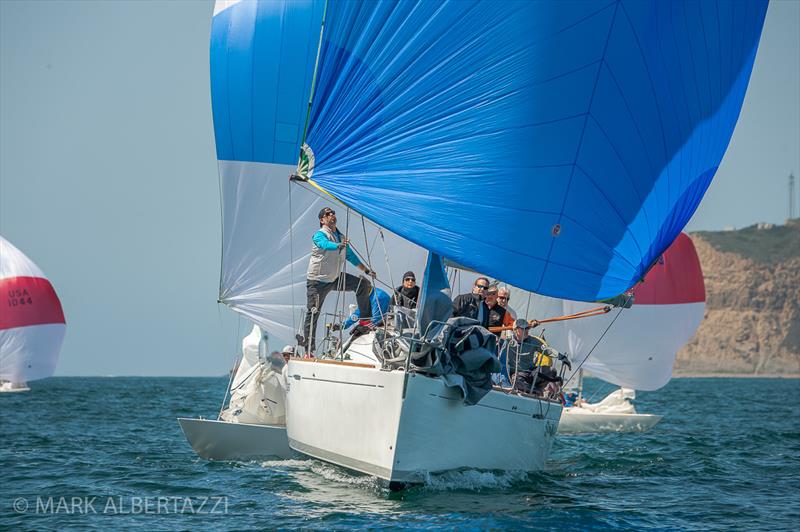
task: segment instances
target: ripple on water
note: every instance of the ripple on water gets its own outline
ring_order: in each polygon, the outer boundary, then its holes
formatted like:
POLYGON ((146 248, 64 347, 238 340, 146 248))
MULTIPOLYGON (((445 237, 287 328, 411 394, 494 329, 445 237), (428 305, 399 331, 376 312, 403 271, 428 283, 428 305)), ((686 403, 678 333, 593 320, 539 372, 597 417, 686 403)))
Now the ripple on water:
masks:
MULTIPOLYGON (((174 418, 182 415, 215 417, 226 379, 79 379, 57 378, 33 383, 31 393, 0 396, 0 424, 5 430, 0 456, 4 477, 0 485, 0 528, 118 528, 122 527, 230 529, 305 528, 516 529, 730 529, 764 528, 792 530, 800 520, 800 428, 800 380, 681 379, 656 392, 636 394, 638 410, 665 415, 664 420, 649 433, 558 437, 545 471, 538 473, 500 472, 465 470, 426 475, 424 484, 392 493, 378 480, 312 459, 277 460, 254 462, 209 462, 198 458, 186 442, 174 418), (224 515, 152 515, 130 516, 86 515, 17 515, 6 511, 14 497, 54 496, 228 497, 228 512, 224 515), (766 387, 782 401, 752 403, 766 387)), ((598 382, 587 380, 589 394, 598 382)))

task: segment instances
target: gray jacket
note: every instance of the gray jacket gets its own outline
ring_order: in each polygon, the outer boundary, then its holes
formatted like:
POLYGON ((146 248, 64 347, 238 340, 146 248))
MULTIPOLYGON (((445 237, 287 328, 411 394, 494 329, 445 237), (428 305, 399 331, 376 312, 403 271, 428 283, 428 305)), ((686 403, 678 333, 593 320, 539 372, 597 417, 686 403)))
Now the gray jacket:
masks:
POLYGON ((341 273, 345 259, 357 266, 360 262, 353 252, 348 246, 340 248, 336 246, 342 241, 342 233, 337 230, 334 234, 329 227, 322 225, 314 236, 307 274, 308 281, 334 282, 341 273))

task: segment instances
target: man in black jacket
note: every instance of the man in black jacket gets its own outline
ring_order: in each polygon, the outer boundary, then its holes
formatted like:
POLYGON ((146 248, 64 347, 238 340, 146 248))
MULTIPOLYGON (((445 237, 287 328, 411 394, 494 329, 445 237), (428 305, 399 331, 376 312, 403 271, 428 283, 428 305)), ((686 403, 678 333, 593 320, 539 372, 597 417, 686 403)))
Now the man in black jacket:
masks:
POLYGON ((393 298, 393 304, 396 306, 400 306, 412 309, 416 308, 418 303, 419 291, 420 290, 416 283, 415 275, 413 271, 409 271, 404 274, 402 286, 396 288, 393 298))
POLYGON ((472 293, 459 295, 453 300, 453 317, 466 317, 478 320, 483 327, 487 326, 489 318, 488 314, 488 310, 483 302, 484 294, 489 288, 490 284, 488 278, 484 277, 478 277, 474 282, 472 293))

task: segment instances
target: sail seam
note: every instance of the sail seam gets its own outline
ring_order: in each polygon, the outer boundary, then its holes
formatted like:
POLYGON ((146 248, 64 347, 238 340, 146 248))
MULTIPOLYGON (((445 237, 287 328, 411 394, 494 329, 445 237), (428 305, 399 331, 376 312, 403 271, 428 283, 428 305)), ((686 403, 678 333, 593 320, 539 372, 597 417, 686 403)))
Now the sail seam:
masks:
MULTIPOLYGON (((577 161, 580 154, 588 120, 589 115, 591 111, 597 87, 610 40, 616 19, 619 7, 619 0, 617 0, 611 19, 608 32, 601 57, 588 105, 586 114, 572 165, 572 170, 566 187, 558 220, 557 226, 561 226, 560 225, 569 195, 575 172, 577 161)), ((551 239, 544 266, 539 278, 539 282, 535 291, 539 291, 546 275, 550 261, 555 242, 555 235, 551 239)))

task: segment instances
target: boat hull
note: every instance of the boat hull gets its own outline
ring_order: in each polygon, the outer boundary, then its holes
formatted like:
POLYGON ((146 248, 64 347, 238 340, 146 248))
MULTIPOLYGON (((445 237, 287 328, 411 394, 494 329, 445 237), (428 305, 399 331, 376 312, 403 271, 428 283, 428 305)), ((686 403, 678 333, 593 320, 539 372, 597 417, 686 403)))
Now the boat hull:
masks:
POLYGON ((220 461, 227 460, 250 460, 273 457, 284 458, 290 458, 293 454, 288 444, 286 427, 281 425, 261 425, 201 419, 178 418, 179 424, 191 446, 200 457, 210 460, 220 461))
POLYGON ((26 383, 14 383, 7 381, 3 381, 5 382, 0 383, 0 393, 9 393, 26 392, 31 390, 26 383))
POLYGON ((660 421, 663 416, 647 414, 605 413, 581 412, 579 408, 565 408, 559 424, 558 434, 608 433, 615 432, 646 432, 660 421))
POLYGON ((466 468, 474 469, 536 471, 544 467, 558 424, 562 406, 558 404, 496 391, 489 392, 476 406, 465 406, 457 392, 438 379, 398 370, 388 371, 356 364, 319 362, 292 359, 288 366, 287 419, 289 446, 302 453, 395 483, 421 483, 427 473, 466 468))

